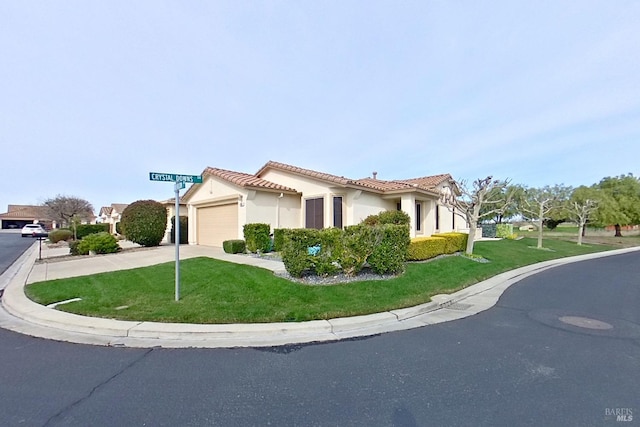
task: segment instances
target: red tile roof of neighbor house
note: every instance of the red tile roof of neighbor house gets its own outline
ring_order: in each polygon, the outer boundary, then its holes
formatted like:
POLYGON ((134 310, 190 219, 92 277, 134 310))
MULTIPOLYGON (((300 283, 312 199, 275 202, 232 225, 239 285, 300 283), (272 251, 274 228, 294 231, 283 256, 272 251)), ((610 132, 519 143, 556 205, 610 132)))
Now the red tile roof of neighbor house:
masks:
POLYGON ((47 219, 47 212, 45 206, 25 205, 9 205, 7 213, 0 214, 0 218, 7 219, 47 219))

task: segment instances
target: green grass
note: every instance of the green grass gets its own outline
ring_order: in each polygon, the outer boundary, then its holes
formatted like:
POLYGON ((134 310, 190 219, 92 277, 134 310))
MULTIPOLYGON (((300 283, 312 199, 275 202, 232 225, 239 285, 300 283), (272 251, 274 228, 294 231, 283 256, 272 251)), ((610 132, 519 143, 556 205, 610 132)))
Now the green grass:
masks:
POLYGON ((430 301, 430 297, 436 294, 453 292, 505 271, 529 264, 556 258, 606 250, 611 247, 594 245, 581 247, 561 240, 545 240, 545 251, 535 249, 535 239, 524 239, 517 241, 507 240, 476 243, 475 252, 492 262, 480 263, 460 256, 448 257, 424 263, 410 263, 402 276, 387 280, 366 281, 330 286, 308 286, 277 277, 267 270, 206 258, 187 259, 181 262, 181 300, 174 301, 174 262, 155 266, 30 284, 25 290, 28 297, 43 305, 78 297, 83 301, 60 305, 58 309, 78 314, 125 320, 197 323, 239 323, 301 321, 359 315, 412 306, 430 301))

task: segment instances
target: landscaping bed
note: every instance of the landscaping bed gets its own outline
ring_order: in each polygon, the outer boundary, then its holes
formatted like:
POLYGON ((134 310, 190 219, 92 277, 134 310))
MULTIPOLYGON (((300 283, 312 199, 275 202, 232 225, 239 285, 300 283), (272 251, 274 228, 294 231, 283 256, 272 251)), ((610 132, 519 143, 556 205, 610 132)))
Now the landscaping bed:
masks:
POLYGON ((479 263, 460 256, 451 256, 424 263, 408 263, 404 274, 381 280, 364 280, 332 286, 306 286, 278 276, 264 269, 207 258, 195 258, 181 261, 181 300, 174 302, 174 263, 166 263, 155 266, 30 284, 24 289, 28 297, 41 304, 46 304, 78 298, 82 301, 61 305, 56 309, 84 315, 125 320, 191 323, 240 323, 302 321, 361 315, 413 306, 429 302, 432 295, 453 292, 508 270, 551 259, 612 249, 601 246, 581 246, 558 240, 549 240, 544 244, 554 251, 545 251, 529 248, 535 242, 531 239, 477 242, 476 253, 491 262, 479 263))

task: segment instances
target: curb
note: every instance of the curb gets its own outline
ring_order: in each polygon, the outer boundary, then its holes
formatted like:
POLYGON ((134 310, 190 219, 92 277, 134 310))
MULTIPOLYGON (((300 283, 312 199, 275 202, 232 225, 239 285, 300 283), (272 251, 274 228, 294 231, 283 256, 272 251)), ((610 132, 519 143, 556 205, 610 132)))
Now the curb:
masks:
POLYGON ((525 278, 554 267, 570 263, 640 251, 640 247, 621 249, 546 261, 502 273, 452 294, 433 296, 430 302, 413 307, 360 316, 302 322, 236 324, 192 324, 126 321, 87 317, 47 308, 28 299, 23 291, 34 263, 28 263, 29 257, 35 262, 32 246, 15 262, 1 301, 6 315, 0 317, 0 327, 39 337, 86 344, 147 348, 160 346, 169 348, 192 347, 220 348, 243 347, 256 347, 334 341, 347 338, 362 337, 425 326, 468 317, 493 307, 507 288, 525 278))

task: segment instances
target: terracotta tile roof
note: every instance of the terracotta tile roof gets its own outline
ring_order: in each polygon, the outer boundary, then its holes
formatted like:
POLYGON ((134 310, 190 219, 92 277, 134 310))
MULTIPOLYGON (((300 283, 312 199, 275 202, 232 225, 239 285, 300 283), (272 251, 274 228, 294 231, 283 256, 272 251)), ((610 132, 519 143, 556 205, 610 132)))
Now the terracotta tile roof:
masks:
MULTIPOLYGON (((366 190, 381 193, 387 193, 417 191, 436 194, 435 187, 446 180, 451 178, 450 174, 446 174, 403 180, 383 180, 371 178, 366 178, 355 180, 344 177, 316 171, 273 161, 268 161, 256 174, 249 174, 217 168, 207 167, 202 174, 216 177, 241 187, 292 193, 297 193, 297 190, 289 187, 266 180, 261 177, 269 168, 287 172, 301 176, 315 179, 340 186, 366 190)), ((193 184, 181 198, 186 201, 200 184, 193 184)))
POLYGON ((383 193, 388 192, 399 192, 420 190, 433 193, 436 186, 447 179, 451 178, 450 174, 445 174, 405 180, 395 180, 389 181, 371 178, 366 178, 355 180, 339 176, 324 173, 302 168, 277 162, 269 161, 255 174, 259 176, 270 168, 290 172, 299 175, 317 179, 346 186, 371 190, 383 193))
POLYGON ((0 218, 5 219, 47 219, 47 211, 44 206, 26 205, 9 205, 9 212, 0 214, 0 218))
POLYGON ((335 175, 319 172, 294 166, 272 161, 268 161, 255 175, 258 176, 262 175, 266 170, 270 168, 282 170, 305 176, 325 181, 333 182, 344 185, 348 184, 352 181, 344 177, 340 177, 335 175))
POLYGON ((397 180, 397 182, 407 183, 411 185, 416 184, 421 187, 429 189, 433 189, 443 182, 453 179, 450 174, 439 174, 441 175, 428 176, 417 178, 402 180, 397 180))
POLYGON ((410 190, 414 188, 413 186, 399 182, 393 181, 388 181, 370 178, 365 178, 354 181, 358 186, 359 185, 372 189, 383 192, 387 191, 410 190))
POLYGON ((292 193, 297 193, 297 191, 289 187, 271 182, 254 175, 232 171, 216 168, 207 167, 203 174, 215 176, 229 182, 242 187, 262 189, 273 190, 292 193))

